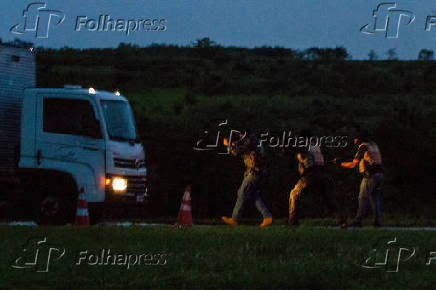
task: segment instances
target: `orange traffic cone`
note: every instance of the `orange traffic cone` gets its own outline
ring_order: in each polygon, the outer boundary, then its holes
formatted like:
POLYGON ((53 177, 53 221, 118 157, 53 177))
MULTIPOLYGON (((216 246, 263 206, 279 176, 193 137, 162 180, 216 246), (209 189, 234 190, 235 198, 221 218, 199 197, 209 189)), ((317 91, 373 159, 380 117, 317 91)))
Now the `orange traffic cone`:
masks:
POLYGON ((190 195, 191 191, 191 187, 188 185, 186 188, 183 196, 181 205, 178 216, 175 226, 183 226, 188 227, 193 226, 192 218, 191 205, 191 199, 190 195))
POLYGON ((88 208, 88 204, 86 198, 86 194, 85 189, 83 186, 80 190, 78 200, 76 215, 74 225, 78 226, 89 225, 90 225, 90 222, 88 208))

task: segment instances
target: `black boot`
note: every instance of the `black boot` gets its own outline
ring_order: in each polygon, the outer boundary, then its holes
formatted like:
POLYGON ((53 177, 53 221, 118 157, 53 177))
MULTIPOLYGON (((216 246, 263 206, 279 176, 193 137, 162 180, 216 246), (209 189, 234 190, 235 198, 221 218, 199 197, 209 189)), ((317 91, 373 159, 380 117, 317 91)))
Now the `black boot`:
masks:
POLYGON ((344 217, 342 220, 341 218, 338 222, 338 226, 343 229, 346 228, 347 228, 348 224, 347 225, 347 221, 344 217))
POLYGON ((288 222, 288 226, 292 227, 296 227, 299 226, 299 221, 295 219, 289 219, 288 222))
POLYGON ((341 225, 346 224, 347 219, 344 216, 340 215, 336 215, 335 220, 336 220, 336 224, 339 226, 343 226, 341 225))

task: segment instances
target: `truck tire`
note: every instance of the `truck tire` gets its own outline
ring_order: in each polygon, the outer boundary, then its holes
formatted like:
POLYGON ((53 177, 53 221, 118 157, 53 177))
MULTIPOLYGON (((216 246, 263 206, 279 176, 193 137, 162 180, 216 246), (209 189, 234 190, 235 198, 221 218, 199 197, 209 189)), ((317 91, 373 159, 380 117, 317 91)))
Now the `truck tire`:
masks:
POLYGON ((41 192, 38 194, 36 199, 33 204, 35 220, 40 225, 63 225, 74 222, 77 198, 70 194, 55 193, 50 191, 46 192, 47 193, 41 192))

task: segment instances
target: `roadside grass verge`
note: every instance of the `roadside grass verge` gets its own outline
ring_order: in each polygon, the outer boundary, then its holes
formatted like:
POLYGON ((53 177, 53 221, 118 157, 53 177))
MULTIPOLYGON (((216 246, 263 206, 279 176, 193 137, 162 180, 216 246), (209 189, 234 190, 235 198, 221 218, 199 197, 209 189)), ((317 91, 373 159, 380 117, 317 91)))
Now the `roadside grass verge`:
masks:
MULTIPOLYGON (((436 265, 426 265, 429 250, 436 251, 436 233, 420 231, 411 232, 376 230, 337 230, 308 227, 293 228, 278 225, 267 228, 248 226, 231 227, 223 226, 210 226, 187 228, 177 228, 170 226, 131 227, 127 228, 119 227, 0 227, 2 233, 0 257, 1 289, 100 289, 104 288, 117 289, 261 289, 434 289, 436 265), (65 256, 58 261, 51 261, 48 273, 37 273, 34 268, 26 269, 12 269, 10 263, 23 254, 22 249, 28 238, 47 238, 47 243, 54 248, 66 248, 65 256), (417 253, 412 259, 402 262, 398 273, 385 272, 390 268, 364 269, 360 265, 370 254, 378 240, 386 242, 395 238, 402 245, 415 248, 417 253), (81 250, 99 255, 102 249, 110 249, 112 253, 128 255, 145 253, 164 254, 166 264, 158 266, 135 265, 128 268, 124 265, 97 265, 77 264, 81 250)), ((396 266, 389 261, 388 267, 396 266)), ((44 256, 41 251, 41 264, 44 256)))

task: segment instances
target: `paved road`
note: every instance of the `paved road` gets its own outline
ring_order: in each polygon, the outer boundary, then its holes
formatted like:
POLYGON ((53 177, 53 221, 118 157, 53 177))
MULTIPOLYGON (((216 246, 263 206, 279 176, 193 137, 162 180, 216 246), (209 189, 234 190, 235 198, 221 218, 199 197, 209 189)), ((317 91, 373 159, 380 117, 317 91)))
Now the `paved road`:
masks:
MULTIPOLYGON (((380 228, 368 227, 356 228, 350 227, 346 229, 342 229, 339 227, 327 227, 315 226, 311 228, 313 228, 339 230, 392 230, 399 231, 397 230, 406 231, 436 231, 436 227, 378 227, 380 228)), ((141 226, 154 226, 161 225, 172 226, 168 224, 150 223, 143 222, 115 221, 111 221, 109 222, 102 222, 96 225, 99 226, 109 226, 118 227, 141 226)), ((0 225, 17 226, 38 226, 34 221, 11 221, 9 222, 0 222, 0 225)))
MULTIPOLYGON (((372 227, 367 227, 355 228, 351 227, 344 229, 339 228, 341 227, 326 227, 330 229, 343 230, 394 230, 413 231, 436 231, 436 227, 380 227, 376 228, 372 227)), ((319 228, 323 228, 321 227, 316 227, 319 228)))

